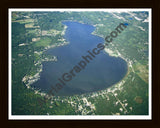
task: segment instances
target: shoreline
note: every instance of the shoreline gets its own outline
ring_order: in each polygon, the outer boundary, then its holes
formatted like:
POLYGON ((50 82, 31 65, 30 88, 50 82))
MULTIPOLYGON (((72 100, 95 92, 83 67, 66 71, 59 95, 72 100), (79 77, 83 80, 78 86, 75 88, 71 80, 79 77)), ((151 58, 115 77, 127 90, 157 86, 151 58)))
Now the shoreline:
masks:
MULTIPOLYGON (((22 81, 28 89, 31 88, 32 90, 36 90, 30 86, 32 84, 36 82, 40 79, 40 74, 43 70, 43 65, 42 63, 46 61, 55 61, 55 62, 57 61, 57 57, 55 56, 54 55, 54 59, 50 59, 48 58, 42 59, 41 57, 40 61, 39 59, 37 63, 35 63, 35 67, 38 63, 39 65, 39 67, 37 67, 37 71, 38 69, 37 73, 32 76, 33 75, 30 75, 26 74, 22 79, 22 81)), ((41 54, 42 54, 49 49, 58 47, 62 46, 67 45, 70 43, 66 41, 65 41, 62 43, 58 44, 56 43, 52 45, 50 45, 44 48, 44 50, 40 52, 34 51, 34 53, 41 54)), ((67 28, 66 24, 65 26, 64 24, 64 28, 62 32, 61 33, 61 34, 63 37, 67 28)))
MULTIPOLYGON (((125 75, 121 80, 107 88, 104 89, 96 92, 92 92, 84 94, 81 95, 92 95, 87 97, 93 97, 93 95, 96 95, 97 97, 101 95, 105 95, 109 92, 111 92, 108 90, 115 90, 113 88, 121 88, 118 86, 120 83, 120 86, 124 86, 122 85, 126 82, 122 82, 128 77, 129 72, 130 74, 129 66, 129 62, 125 59, 124 58, 120 53, 121 56, 116 55, 116 56, 115 55, 113 51, 112 50, 113 54, 109 53, 104 50, 105 52, 109 54, 109 56, 111 56, 115 57, 119 57, 125 60, 127 64, 127 71, 125 75)), ((122 89, 118 89, 120 90, 122 89)), ((79 96, 81 96, 80 94, 79 96)))
MULTIPOLYGON (((117 98, 116 96, 118 95, 116 91, 118 91, 116 90, 122 91, 127 78, 130 71, 129 67, 129 63, 126 58, 125 58, 120 54, 118 50, 114 51, 106 48, 105 47, 104 52, 109 54, 111 56, 115 57, 119 57, 123 59, 127 62, 127 71, 125 75, 121 80, 107 88, 102 89, 104 90, 95 91, 97 92, 92 92, 81 94, 77 94, 69 96, 52 96, 47 93, 48 92, 41 91, 41 89, 32 88, 34 94, 38 94, 39 95, 43 98, 44 96, 44 98, 49 100, 53 103, 55 101, 64 102, 71 105, 76 110, 74 111, 79 112, 83 114, 87 114, 82 110, 85 110, 86 108, 86 106, 83 107, 84 104, 90 107, 91 111, 88 111, 94 113, 96 109, 95 107, 95 103, 90 101, 89 99, 92 98, 92 99, 96 97, 102 97, 103 99, 106 98, 107 102, 110 98, 110 92, 112 96, 117 98), (84 101, 82 102, 84 103, 76 103, 80 100, 84 101), (77 100, 73 100, 73 98, 75 99, 77 100), (117 53, 117 54, 115 53, 116 51, 117 53)), ((52 48, 50 45, 46 50, 50 48, 52 48)), ((65 35, 65 31, 64 29, 64 33, 65 35)), ((100 36, 96 34, 96 36, 100 36)), ((62 46, 64 45, 60 45, 58 46, 62 46)), ((64 28, 67 29, 67 27, 64 28)), ((124 108, 126 107, 124 106, 123 106, 124 108)), ((101 38, 103 38, 102 36, 101 38)), ((56 46, 55 47, 56 49, 56 46)))
MULTIPOLYGON (((126 75, 119 81, 116 83, 112 85, 108 88, 106 88, 102 90, 94 92, 86 93, 78 95, 77 94, 70 96, 66 96, 66 98, 69 97, 77 96, 80 97, 82 96, 83 98, 83 96, 88 98, 91 97, 93 96, 91 95, 97 95, 97 96, 101 95, 102 92, 104 95, 104 90, 107 94, 109 92, 106 90, 111 89, 113 88, 120 83, 128 76, 129 70, 128 61, 123 57, 122 56, 118 51, 118 55, 115 54, 115 52, 109 49, 105 48, 104 51, 108 53, 110 56, 119 57, 123 59, 127 62, 127 67, 128 67, 126 75), (91 96, 88 96, 89 95, 91 96)), ((42 96, 52 97, 53 99, 53 96, 49 96, 46 92, 41 92, 41 90, 38 90, 34 88, 31 89, 33 90, 35 94, 38 94, 42 96)), ((65 26, 63 31, 62 32, 63 36, 64 35, 67 28, 67 26, 61 22, 70 21, 72 20, 64 20, 60 22, 65 26)), ((43 52, 51 48, 56 48, 58 46, 58 47, 60 46, 64 46, 60 44, 61 45, 48 46, 43 52)), ((93 32, 91 34, 93 33, 93 35, 100 36, 98 37, 104 38, 93 32)), ((59 97, 64 97, 62 96, 54 96, 54 98, 59 97)), ((82 22, 76 21, 72 21, 74 22, 78 22, 80 23, 82 22)), ((41 70, 40 70, 39 74, 43 71, 41 70)), ((93 25, 95 28, 97 27, 93 25)), ((82 24, 86 24, 84 23, 82 23, 82 24)), ((44 66, 40 67, 43 68, 43 67, 44 66)), ((38 78, 37 80, 39 80, 38 78)))
MULTIPOLYGON (((109 56, 118 57, 122 58, 123 60, 125 60, 126 63, 127 63, 127 71, 125 75, 121 80, 113 85, 112 86, 116 85, 117 84, 126 78, 128 75, 130 71, 129 71, 129 62, 127 61, 127 59, 124 58, 120 53, 118 52, 118 55, 116 55, 116 53, 113 51, 107 48, 104 49, 105 52, 109 54, 109 56)), ((117 50, 118 51, 118 50, 117 50)))

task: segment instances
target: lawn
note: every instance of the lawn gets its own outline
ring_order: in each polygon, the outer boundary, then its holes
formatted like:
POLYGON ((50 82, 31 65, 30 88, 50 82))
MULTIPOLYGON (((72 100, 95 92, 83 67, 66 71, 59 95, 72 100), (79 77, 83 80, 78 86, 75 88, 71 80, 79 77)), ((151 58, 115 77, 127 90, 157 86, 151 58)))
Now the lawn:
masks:
POLYGON ((34 46, 35 45, 37 47, 45 47, 50 45, 51 41, 51 39, 47 37, 43 38, 42 37, 39 41, 35 42, 34 46))

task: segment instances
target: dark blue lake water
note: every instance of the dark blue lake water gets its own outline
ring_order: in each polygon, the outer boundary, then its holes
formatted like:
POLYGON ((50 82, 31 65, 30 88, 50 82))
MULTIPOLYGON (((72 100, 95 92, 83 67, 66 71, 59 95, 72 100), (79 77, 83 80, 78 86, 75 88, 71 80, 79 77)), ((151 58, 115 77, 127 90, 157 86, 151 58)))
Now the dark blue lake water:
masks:
MULTIPOLYGON (((96 29, 93 26, 76 22, 72 22, 68 21, 62 23, 68 26, 65 35, 66 40, 71 44, 60 47, 49 49, 46 54, 57 56, 58 60, 57 62, 43 62, 43 70, 41 74, 40 80, 33 84, 34 88, 39 88, 43 91, 48 91, 50 90, 52 85, 55 86, 58 82, 59 84, 58 78, 62 78, 60 77, 65 73, 69 73, 73 68, 76 65, 82 60, 81 56, 85 56, 88 55, 88 50, 92 50, 93 48, 97 47, 97 44, 105 42, 103 38, 90 34, 96 29)), ((57 95, 63 95, 61 96, 69 95, 80 94, 102 90, 111 86, 121 80, 125 75, 127 71, 127 64, 123 59, 109 56, 109 55, 102 50, 100 54, 99 54, 88 63, 85 68, 78 73, 76 73, 76 77, 72 77, 72 81, 66 82, 66 85, 56 93, 53 94, 57 95)))

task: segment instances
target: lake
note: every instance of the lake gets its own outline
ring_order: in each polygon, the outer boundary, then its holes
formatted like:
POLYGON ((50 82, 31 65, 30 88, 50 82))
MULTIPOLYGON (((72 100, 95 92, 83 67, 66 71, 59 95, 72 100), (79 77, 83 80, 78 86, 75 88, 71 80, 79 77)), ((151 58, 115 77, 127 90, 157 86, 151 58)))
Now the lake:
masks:
MULTIPOLYGON (((40 80, 39 80, 32 85, 31 86, 41 90, 47 92, 50 90, 52 85, 54 85, 59 82, 57 78, 61 78, 62 74, 70 72, 70 71, 78 62, 82 60, 81 56, 85 56, 88 55, 87 51, 97 47, 97 44, 101 43, 105 43, 104 39, 98 36, 90 34, 95 30, 95 27, 91 25, 78 23, 79 22, 64 21, 66 22, 63 22, 67 27, 64 38, 70 43, 67 45, 65 45, 61 47, 52 48, 46 51, 48 52, 45 53, 55 56, 57 56, 58 61, 56 62, 43 62, 43 70, 40 75, 40 80)), ((76 75, 71 81, 67 82, 65 86, 56 93, 55 94, 55 95, 64 96, 69 96, 77 94, 82 94, 92 92, 94 92, 105 89, 113 85, 121 80, 126 75, 127 71, 128 70, 126 61, 121 58, 109 56, 103 49, 100 54, 99 54, 91 61, 87 65, 82 71, 76 74, 76 75)))

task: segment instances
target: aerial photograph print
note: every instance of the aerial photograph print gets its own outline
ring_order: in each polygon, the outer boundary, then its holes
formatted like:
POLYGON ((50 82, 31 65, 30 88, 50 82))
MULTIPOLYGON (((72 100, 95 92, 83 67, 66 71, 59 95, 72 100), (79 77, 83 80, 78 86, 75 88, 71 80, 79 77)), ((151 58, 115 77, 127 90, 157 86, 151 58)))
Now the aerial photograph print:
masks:
POLYGON ((9 88, 9 119, 151 119, 151 90, 152 88, 151 81, 151 9, 128 9, 130 8, 122 9, 82 9, 62 9, 27 9, 9 8, 9 16, 9 88))

